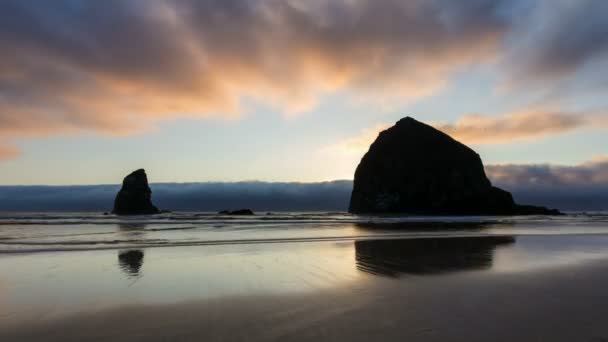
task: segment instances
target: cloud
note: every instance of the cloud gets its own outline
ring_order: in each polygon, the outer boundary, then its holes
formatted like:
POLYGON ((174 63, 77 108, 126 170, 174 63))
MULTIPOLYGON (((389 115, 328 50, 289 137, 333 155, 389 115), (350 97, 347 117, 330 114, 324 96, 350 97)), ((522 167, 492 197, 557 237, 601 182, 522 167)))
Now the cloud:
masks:
POLYGON ((91 132, 106 134, 128 134, 146 129, 159 120, 181 117, 217 117, 234 119, 244 114, 243 100, 254 100, 293 113, 311 110, 322 95, 334 92, 344 92, 385 102, 403 102, 432 94, 443 87, 454 73, 471 64, 506 60, 505 71, 526 79, 547 79, 546 75, 568 76, 605 55, 608 45, 608 24, 603 16, 608 6, 604 0, 573 1, 561 0, 466 0, 457 2, 449 0, 208 0, 123 0, 89 1, 56 0, 51 3, 16 0, 0 1, 0 141, 8 142, 15 138, 91 132))
POLYGON ((465 115, 454 124, 446 123, 435 123, 433 126, 460 141, 473 144, 502 143, 509 143, 520 140, 533 139, 569 132, 577 129, 605 127, 608 125, 608 119, 601 113, 595 114, 539 110, 535 111, 525 111, 508 114, 501 116, 465 115))
POLYGON ((319 94, 345 88, 404 97, 413 97, 428 94, 444 83, 449 72, 462 65, 490 57, 495 49, 499 35, 505 29, 503 20, 496 12, 500 2, 473 1, 457 6, 449 2, 340 0, 331 1, 231 0, 222 1, 164 0, 57 1, 52 4, 15 0, 0 2, 0 122, 4 123, 1 134, 11 136, 51 134, 83 130, 105 132, 138 130, 141 121, 180 116, 239 116, 241 99, 252 98, 294 111, 310 109, 319 94))
MULTIPOLYGON (((527 10, 517 20, 513 21, 513 29, 509 34, 512 45, 506 56, 508 68, 512 73, 511 78, 515 80, 530 82, 540 82, 552 81, 572 76, 586 66, 600 62, 608 57, 608 23, 605 19, 605 15, 608 11, 608 2, 601 0, 585 0, 581 1, 559 0, 544 0, 540 1, 530 1, 526 4, 527 10)), ((599 66, 594 70, 603 70, 599 66)))
POLYGON ((506 186, 529 187, 581 186, 590 187, 608 185, 608 156, 600 156, 575 166, 564 166, 547 164, 533 165, 519 165, 515 164, 493 165, 486 166, 487 176, 495 182, 506 186))
POLYGON ((9 144, 4 144, 4 145, 0 143, 0 160, 3 160, 12 159, 18 156, 19 152, 16 148, 9 144))
POLYGON ((521 203, 552 206, 565 210, 608 210, 608 156, 601 156, 574 166, 543 164, 520 164, 486 165, 485 169, 488 177, 496 185, 512 192, 516 200, 521 203))
POLYGON ((498 11, 506 1, 469 0, 456 4, 450 1, 335 0, 228 0, 222 1, 162 0, 55 1, 51 4, 29 1, 7 0, 0 3, 0 135, 4 140, 21 137, 94 132, 105 134, 128 133, 148 127, 149 122, 176 117, 210 117, 235 118, 244 113, 240 103, 246 98, 276 106, 287 112, 305 111, 313 107, 321 94, 337 91, 350 91, 378 98, 387 96, 400 101, 430 94, 444 85, 450 73, 465 65, 493 58, 507 23, 498 11))
MULTIPOLYGON (((508 114, 502 116, 466 115, 462 117, 454 123, 430 123, 437 129, 464 143, 471 144, 484 144, 511 143, 515 141, 540 138, 586 128, 603 128, 608 127, 608 118, 602 113, 577 113, 537 110, 539 111, 525 111, 508 114)), ((363 155, 378 136, 380 132, 390 127, 392 125, 383 123, 364 130, 355 135, 324 147, 323 151, 344 155, 363 155)))
POLYGON ((382 123, 370 128, 362 130, 359 134, 345 139, 344 140, 330 145, 323 148, 325 152, 358 156, 363 155, 378 136, 381 131, 388 129, 392 125, 382 123))
MULTIPOLYGON (((303 211, 346 211, 352 188, 352 181, 333 181, 331 182, 310 183, 254 182, 219 183, 159 183, 151 184, 154 203, 163 208, 186 211, 217 211, 226 209, 250 208, 256 211, 280 210, 303 211)), ((73 211, 107 211, 111 210, 116 193, 119 189, 120 185, 84 185, 82 186, 0 186, 0 211, 10 212, 21 211, 73 211)))
MULTIPOLYGON (((186 211, 217 211, 223 209, 248 207, 260 212, 269 211, 343 211, 347 209, 352 189, 352 180, 315 183, 278 183, 256 182, 216 183, 157 183, 151 184, 154 202, 161 208, 186 211)), ((608 157, 599 157, 578 165, 566 166, 545 164, 539 165, 486 165, 486 172, 492 183, 511 192, 519 203, 549 206, 565 210, 608 210, 608 157)), ((0 211, 10 212, 45 211, 67 211, 71 212, 86 211, 109 211, 120 185, 50 186, 0 186, 0 211)))

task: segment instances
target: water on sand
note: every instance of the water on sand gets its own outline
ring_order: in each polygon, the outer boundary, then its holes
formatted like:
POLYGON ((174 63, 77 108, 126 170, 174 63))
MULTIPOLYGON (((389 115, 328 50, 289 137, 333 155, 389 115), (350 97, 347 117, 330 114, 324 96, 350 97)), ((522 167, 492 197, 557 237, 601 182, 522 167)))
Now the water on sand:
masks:
POLYGON ((591 341, 608 337, 605 325, 608 304, 603 285, 608 278, 603 261, 608 259, 608 217, 602 214, 555 217, 365 217, 334 213, 285 213, 247 217, 225 217, 212 214, 180 213, 149 217, 117 217, 92 214, 38 214, 4 214, 0 219, 0 340, 46 341, 87 340, 257 340, 356 340, 412 338, 418 340, 531 340, 591 341))

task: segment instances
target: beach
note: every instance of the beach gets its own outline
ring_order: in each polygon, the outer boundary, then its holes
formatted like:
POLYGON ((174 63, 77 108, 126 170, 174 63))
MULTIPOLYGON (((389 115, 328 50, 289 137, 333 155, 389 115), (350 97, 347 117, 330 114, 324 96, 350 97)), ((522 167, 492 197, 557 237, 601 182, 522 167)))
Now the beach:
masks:
POLYGON ((180 220, 179 227, 196 226, 185 231, 157 220, 144 227, 132 224, 128 230, 111 220, 102 224, 90 218, 76 218, 71 225, 93 225, 88 229, 97 238, 85 240, 67 232, 82 232, 82 227, 68 227, 64 217, 49 226, 46 236, 23 233, 45 220, 5 218, 0 259, 0 341, 271 341, 400 340, 451 341, 603 341, 608 339, 608 296, 604 286, 608 280, 608 231, 604 217, 508 219, 486 218, 475 220, 458 218, 433 220, 339 217, 325 215, 306 220, 300 215, 274 221, 271 227, 255 218, 235 220, 216 218, 180 220), (9 232, 18 231, 17 224, 22 228, 21 237, 9 232), (116 239, 111 231, 124 237, 116 239), (161 232, 167 241, 159 241, 161 232))
POLYGON ((66 0, 44 1, 0 0, 0 342, 228 342, 297 341, 396 342, 608 342, 608 0, 199 0, 66 0))

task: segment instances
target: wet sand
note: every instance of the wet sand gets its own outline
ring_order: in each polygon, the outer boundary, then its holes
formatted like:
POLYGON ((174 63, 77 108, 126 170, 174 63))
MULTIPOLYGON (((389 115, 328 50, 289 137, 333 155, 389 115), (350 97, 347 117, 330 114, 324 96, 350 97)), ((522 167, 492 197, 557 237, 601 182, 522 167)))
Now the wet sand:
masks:
POLYGON ((608 237, 604 235, 582 236, 453 237, 447 238, 211 246, 158 248, 144 250, 46 253, 0 257, 0 341, 353 341, 608 341, 608 237))

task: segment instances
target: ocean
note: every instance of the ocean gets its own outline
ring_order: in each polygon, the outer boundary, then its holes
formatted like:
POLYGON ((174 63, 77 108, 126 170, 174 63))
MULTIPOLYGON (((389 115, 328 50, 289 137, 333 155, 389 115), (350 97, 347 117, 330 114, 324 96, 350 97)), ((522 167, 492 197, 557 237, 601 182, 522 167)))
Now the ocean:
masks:
POLYGON ((572 212, 564 216, 524 216, 506 217, 484 216, 363 216, 344 213, 311 212, 285 212, 265 213, 252 216, 229 216, 212 213, 180 212, 149 216, 117 216, 100 213, 0 213, 0 253, 29 253, 53 251, 141 248, 183 246, 325 241, 347 241, 369 239, 398 239, 428 237, 518 235, 557 235, 608 234, 608 212, 572 212))

